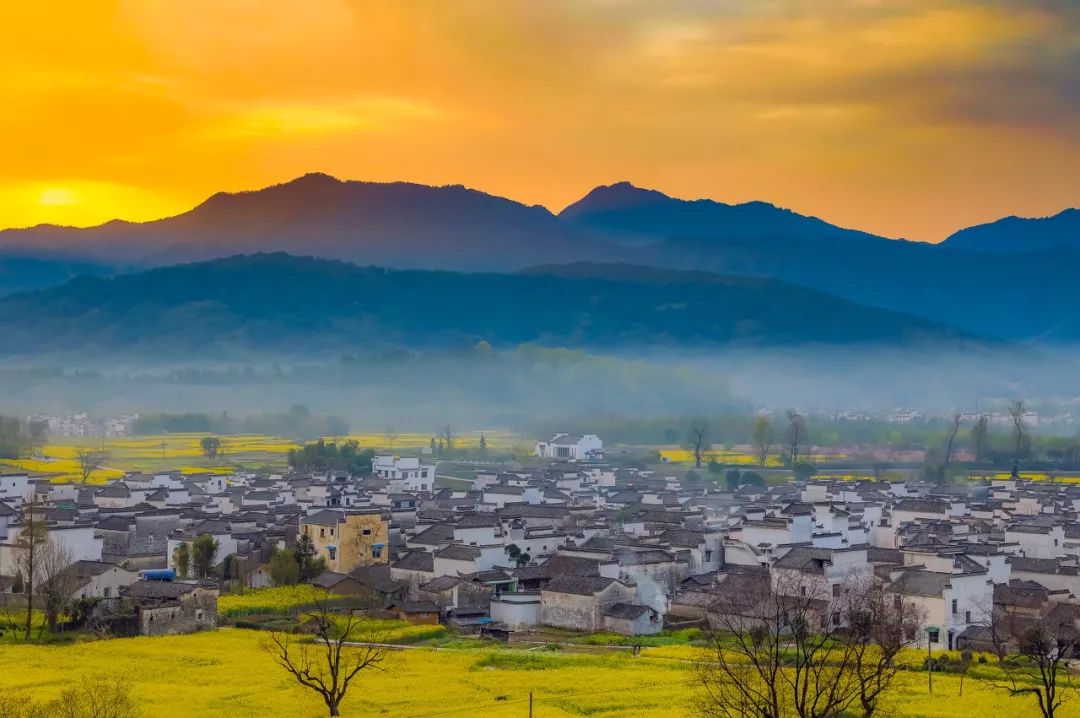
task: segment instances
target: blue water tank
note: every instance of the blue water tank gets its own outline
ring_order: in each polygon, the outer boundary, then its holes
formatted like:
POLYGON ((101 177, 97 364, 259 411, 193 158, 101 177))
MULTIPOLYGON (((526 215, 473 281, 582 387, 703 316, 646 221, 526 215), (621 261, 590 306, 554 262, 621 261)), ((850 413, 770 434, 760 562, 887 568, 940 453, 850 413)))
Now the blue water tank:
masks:
POLYGON ((152 570, 144 570, 140 572, 140 579, 148 581, 173 581, 176 577, 175 571, 172 569, 154 569, 152 570))

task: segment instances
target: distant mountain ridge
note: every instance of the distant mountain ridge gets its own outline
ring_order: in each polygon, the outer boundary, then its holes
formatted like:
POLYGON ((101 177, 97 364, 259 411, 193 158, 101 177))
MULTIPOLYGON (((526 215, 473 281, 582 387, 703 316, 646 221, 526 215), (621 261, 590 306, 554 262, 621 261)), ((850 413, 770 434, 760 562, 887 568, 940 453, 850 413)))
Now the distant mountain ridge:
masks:
POLYGON ((406 267, 500 270, 519 268, 553 258, 580 259, 602 254, 602 247, 540 206, 529 206, 457 185, 437 187, 402 182, 374 183, 341 180, 314 172, 283 184, 252 191, 216 194, 186 213, 145 223, 113 222, 87 229, 44 226, 0 232, 0 248, 35 248, 76 257, 156 266, 253 252, 292 251, 329 258, 406 267))
MULTIPOLYGON (((587 263, 632 265, 776 279, 862 304, 917 316, 981 336, 1033 342, 1080 342, 1080 327, 1072 318, 1080 314, 1080 248, 1068 233, 1078 213, 1073 209, 1046 220, 1011 220, 961 232, 942 245, 888 239, 760 202, 730 205, 710 200, 683 200, 624 182, 597 187, 559 213, 456 185, 437 187, 416 184, 344 181, 316 172, 282 184, 248 192, 216 194, 187 213, 147 223, 112 222, 91 229, 44 227, 0 231, 0 255, 88 265, 90 273, 103 274, 262 252, 285 252, 387 267, 482 272, 514 272, 540 265, 587 263), (1027 248, 1022 257, 993 247, 1027 248), (1003 239, 984 240, 988 232, 1003 239)), ((0 273, 0 295, 65 280, 70 269, 59 264, 29 283, 0 273)))
POLYGON ((385 269, 282 254, 259 254, 168 267, 107 279, 84 277, 58 287, 0 298, 0 325, 5 327, 0 354, 160 355, 172 358, 225 355, 256 350, 303 355, 323 351, 352 352, 368 349, 439 349, 471 347, 481 341, 504 347, 529 343, 600 350, 706 349, 727 346, 775 346, 835 344, 962 346, 974 342, 970 335, 915 317, 860 305, 819 292, 771 280, 590 264, 510 274, 385 269))
POLYGON ((942 244, 950 248, 985 253, 1004 253, 1015 254, 1064 248, 1080 248, 1080 209, 1067 209, 1055 215, 1041 218, 1025 218, 1014 216, 1003 218, 994 222, 962 229, 946 239, 942 244))
POLYGON ((686 237, 743 238, 787 236, 815 239, 847 239, 880 240, 884 238, 856 230, 842 228, 815 217, 807 216, 760 201, 732 205, 708 199, 686 200, 673 198, 656 190, 641 189, 626 181, 598 187, 559 213, 560 218, 581 226, 634 236, 662 239, 678 236, 686 237))

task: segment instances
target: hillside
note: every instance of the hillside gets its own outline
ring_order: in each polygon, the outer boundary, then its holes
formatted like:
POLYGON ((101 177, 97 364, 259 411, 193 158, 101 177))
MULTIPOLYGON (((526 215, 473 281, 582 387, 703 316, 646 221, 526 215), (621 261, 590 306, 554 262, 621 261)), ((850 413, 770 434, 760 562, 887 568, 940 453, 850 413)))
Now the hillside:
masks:
POLYGON ((85 277, 51 289, 15 295, 0 300, 0 322, 5 328, 4 353, 150 354, 167 351, 171 357, 260 349, 299 354, 325 349, 451 348, 471 346, 482 340, 501 347, 527 343, 600 349, 835 344, 941 344, 967 341, 964 334, 922 319, 857 304, 811 290, 767 279, 686 275, 676 272, 629 274, 627 268, 586 265, 560 273, 551 270, 517 274, 471 274, 431 271, 391 270, 281 254, 261 254, 165 268, 108 279, 85 277))
POLYGON ((946 239, 943 245, 951 248, 978 252, 1015 254, 1027 252, 1051 250, 1062 247, 1080 248, 1080 209, 1067 209, 1056 215, 1043 218, 1024 218, 1013 216, 1004 218, 997 221, 960 230, 946 239))

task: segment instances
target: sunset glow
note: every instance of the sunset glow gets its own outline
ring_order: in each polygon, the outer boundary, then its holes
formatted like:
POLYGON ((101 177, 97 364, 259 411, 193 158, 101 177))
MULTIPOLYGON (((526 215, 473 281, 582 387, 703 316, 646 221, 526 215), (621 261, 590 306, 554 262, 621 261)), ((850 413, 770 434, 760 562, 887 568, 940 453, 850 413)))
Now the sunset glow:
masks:
POLYGON ((318 170, 344 178, 463 184, 558 210, 596 185, 626 179, 682 197, 706 196, 729 202, 763 199, 835 222, 891 236, 937 241, 959 227, 1011 214, 1048 215, 1080 202, 1080 5, 1046 0, 833 0, 817 3, 777 0, 647 2, 643 0, 485 0, 400 2, 396 0, 109 0, 66 2, 20 3, 8 8, 0 34, 1 86, 8 110, 0 119, 6 149, 0 167, 0 227, 46 222, 89 225, 117 218, 144 220, 184 211, 217 191, 255 188, 318 170))

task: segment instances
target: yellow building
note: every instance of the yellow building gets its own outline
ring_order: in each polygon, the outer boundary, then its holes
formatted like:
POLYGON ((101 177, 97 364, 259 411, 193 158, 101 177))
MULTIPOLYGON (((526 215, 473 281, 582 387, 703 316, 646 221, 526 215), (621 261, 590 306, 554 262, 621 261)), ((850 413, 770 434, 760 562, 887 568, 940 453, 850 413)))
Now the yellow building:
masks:
POLYGON ((322 510, 300 519, 300 533, 306 531, 312 539, 319 557, 324 559, 328 570, 346 574, 359 567, 388 564, 389 546, 389 517, 380 510, 322 510))

